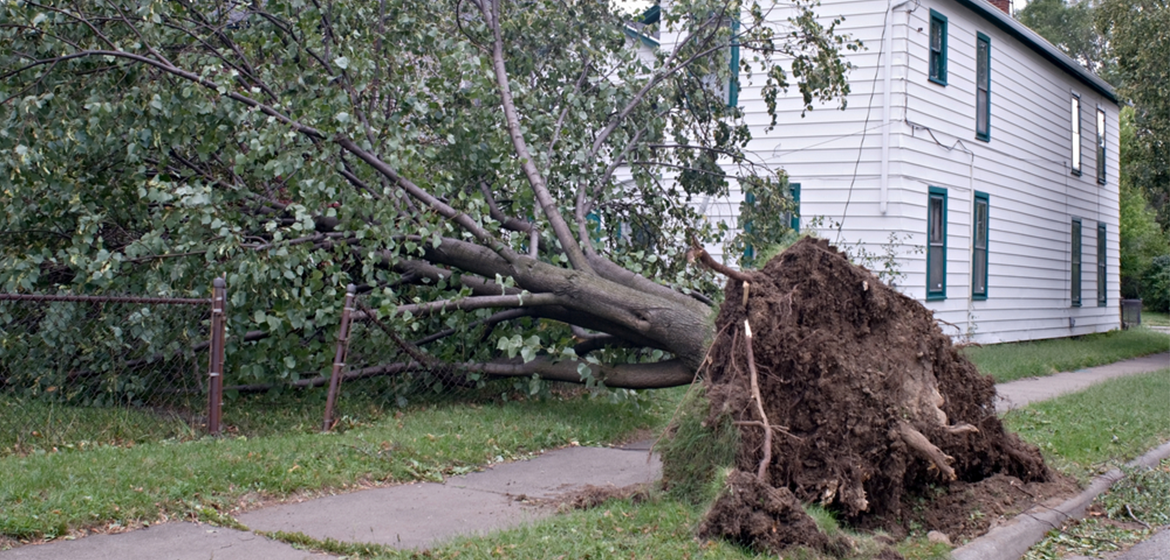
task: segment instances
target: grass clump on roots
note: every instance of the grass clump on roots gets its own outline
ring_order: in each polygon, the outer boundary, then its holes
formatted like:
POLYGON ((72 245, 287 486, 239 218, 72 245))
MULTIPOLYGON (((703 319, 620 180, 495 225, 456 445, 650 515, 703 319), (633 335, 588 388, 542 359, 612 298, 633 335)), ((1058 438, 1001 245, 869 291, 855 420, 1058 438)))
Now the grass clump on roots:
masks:
POLYGON ((662 457, 663 467, 662 481, 668 495, 677 500, 693 505, 709 504, 722 487, 725 472, 732 467, 739 444, 738 431, 727 414, 712 418, 705 388, 701 383, 695 383, 679 405, 673 419, 656 446, 662 457))

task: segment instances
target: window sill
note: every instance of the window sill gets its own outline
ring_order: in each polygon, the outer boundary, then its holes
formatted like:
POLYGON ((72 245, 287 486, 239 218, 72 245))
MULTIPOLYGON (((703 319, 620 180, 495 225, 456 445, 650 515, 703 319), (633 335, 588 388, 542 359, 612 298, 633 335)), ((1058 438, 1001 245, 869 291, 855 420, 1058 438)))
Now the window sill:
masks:
POLYGON ((928 294, 926 297, 926 301, 941 301, 946 299, 946 294, 928 294))
POLYGON ((947 83, 945 79, 940 79, 932 77, 928 77, 928 81, 943 86, 947 86, 947 83))
POLYGON ((972 296, 972 300, 975 301, 986 301, 988 298, 987 294, 973 294, 972 296))

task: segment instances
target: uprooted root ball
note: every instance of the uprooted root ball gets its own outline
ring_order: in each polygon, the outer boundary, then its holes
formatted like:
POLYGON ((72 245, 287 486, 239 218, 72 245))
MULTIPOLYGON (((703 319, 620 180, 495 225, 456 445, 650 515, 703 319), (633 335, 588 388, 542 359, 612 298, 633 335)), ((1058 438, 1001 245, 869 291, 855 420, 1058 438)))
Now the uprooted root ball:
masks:
MULTIPOLYGON (((826 242, 805 238, 752 274, 750 285, 731 281, 716 326, 717 334, 703 371, 711 406, 707 424, 714 425, 727 415, 739 428, 741 442, 733 466, 747 476, 764 475, 756 481, 805 503, 820 503, 853 525, 875 518, 897 519, 906 498, 955 481, 975 482, 1000 473, 1029 482, 1046 480, 1051 476, 1037 449, 1005 432, 994 410, 995 384, 961 356, 924 306, 884 285, 865 269, 853 265, 826 242), (750 322, 759 404, 753 394, 745 322, 750 322), (761 419, 765 414, 772 429, 770 454, 763 449, 766 434, 761 419), (761 458, 771 457, 761 469, 761 458)), ((705 528, 736 540, 756 534, 755 522, 724 524, 723 519, 756 520, 753 510, 729 515, 726 502, 710 512, 705 528)), ((775 513, 751 500, 740 504, 775 518, 775 513)), ((770 537, 755 546, 775 550, 783 544, 770 537)), ((813 544, 814 537, 792 538, 788 544, 813 544)))

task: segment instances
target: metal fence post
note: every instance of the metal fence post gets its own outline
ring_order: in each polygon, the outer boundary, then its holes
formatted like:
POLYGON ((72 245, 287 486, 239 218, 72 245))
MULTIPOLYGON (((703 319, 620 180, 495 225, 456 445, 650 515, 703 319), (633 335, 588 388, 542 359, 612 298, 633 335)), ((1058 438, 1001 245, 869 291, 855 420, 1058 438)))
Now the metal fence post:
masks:
POLYGON ((323 422, 322 430, 326 432, 331 430, 333 422, 333 411, 340 382, 341 374, 345 364, 348 345, 349 331, 354 305, 356 286, 352 283, 347 286, 347 291, 337 339, 335 357, 332 366, 332 370, 323 422))
POLYGON ((213 290, 211 324, 211 335, 209 361, 208 408, 207 416, 208 420, 208 432, 212 435, 220 435, 221 427, 225 334, 225 317, 224 313, 226 296, 226 281, 222 278, 216 278, 213 282, 213 290))

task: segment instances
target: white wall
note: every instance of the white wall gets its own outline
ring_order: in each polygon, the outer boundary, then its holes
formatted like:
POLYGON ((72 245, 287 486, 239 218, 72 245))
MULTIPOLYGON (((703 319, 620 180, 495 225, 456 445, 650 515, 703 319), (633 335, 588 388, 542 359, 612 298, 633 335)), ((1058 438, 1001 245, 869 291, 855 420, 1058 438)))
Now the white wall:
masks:
MULTIPOLYGON (((898 289, 913 297, 925 300, 927 202, 930 185, 948 189, 947 299, 926 302, 951 334, 983 343, 1066 336, 1119 328, 1117 105, 986 19, 953 0, 923 0, 894 10, 890 21, 891 121, 889 132, 890 158, 886 212, 881 211, 882 90, 886 56, 882 51, 888 3, 877 0, 824 0, 818 12, 824 20, 845 16, 839 30, 863 41, 866 49, 847 57, 853 65, 846 111, 823 105, 802 117, 799 92, 794 89, 780 102, 777 128, 767 133, 768 116, 757 84, 742 78, 739 99, 755 137, 748 149, 753 160, 785 171, 802 186, 801 211, 805 225, 815 217, 842 224, 840 231, 823 229, 818 234, 841 244, 865 243, 870 252, 879 252, 892 231, 901 238, 899 266, 906 275, 898 289), (989 290, 986 302, 971 298, 971 214, 975 189, 990 195, 989 290), (991 38, 991 141, 976 140, 974 66, 976 31, 991 38), (943 86, 927 81, 929 14, 931 7, 948 17, 948 84, 943 86), (1073 307, 1070 300, 1071 218, 1082 218, 1082 307, 1073 307), (1082 96, 1082 175, 1070 174, 1070 94, 1082 96), (1108 249, 1107 306, 1097 307, 1096 238, 1098 221, 1106 224, 1108 249), (1096 107, 1107 111, 1107 183, 1099 186, 1096 179, 1096 107)), ((707 215, 735 227, 735 214, 743 195, 735 188, 726 199, 709 201, 707 215)), ((782 9, 773 20, 784 21, 782 9)))

